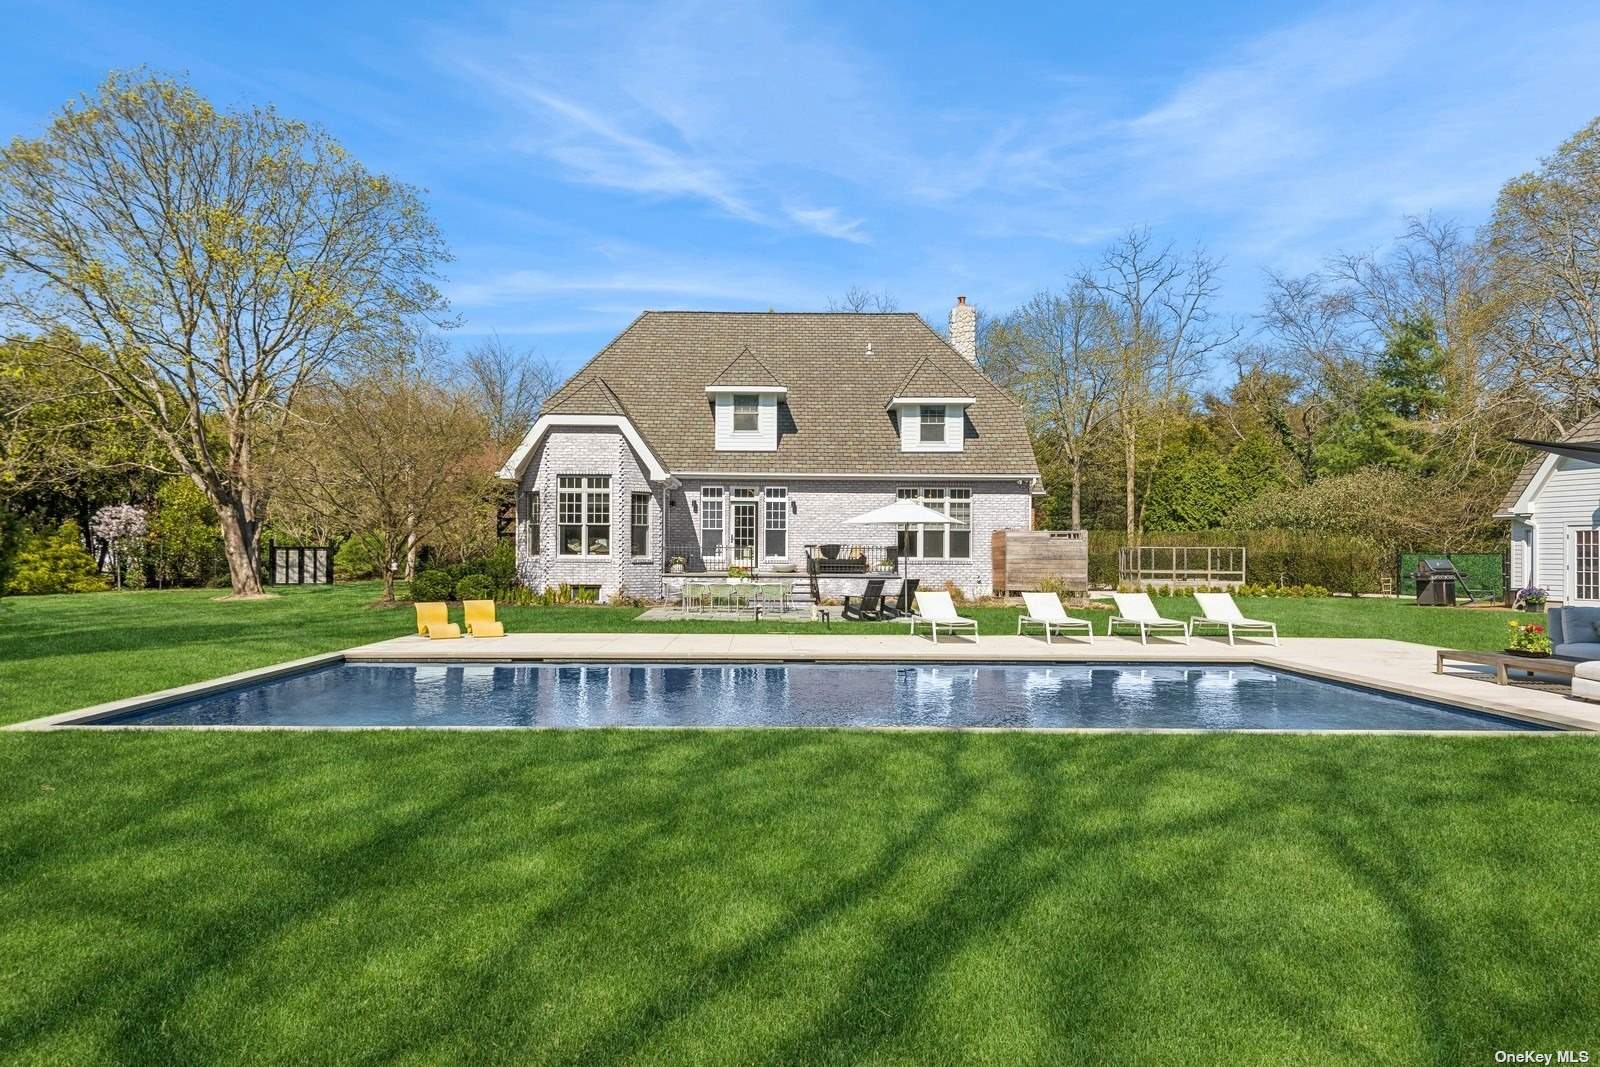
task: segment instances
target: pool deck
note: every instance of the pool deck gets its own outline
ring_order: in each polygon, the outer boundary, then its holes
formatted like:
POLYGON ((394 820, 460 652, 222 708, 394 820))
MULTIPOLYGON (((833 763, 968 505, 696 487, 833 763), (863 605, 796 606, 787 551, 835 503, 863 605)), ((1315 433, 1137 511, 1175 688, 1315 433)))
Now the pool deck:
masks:
POLYGON ((969 637, 911 637, 904 634, 681 634, 519 633, 496 639, 436 641, 417 636, 407 636, 35 720, 8 727, 24 730, 70 727, 156 703, 189 698, 314 667, 344 662, 793 662, 822 661, 846 662, 1203 663, 1250 663, 1570 730, 1600 732, 1600 704, 1574 699, 1563 689, 1493 685, 1491 668, 1450 665, 1442 676, 1434 673, 1436 648, 1383 639, 1285 638, 1280 646, 1245 640, 1231 647, 1222 639, 1196 637, 1191 644, 1157 638, 1142 646, 1135 638, 1097 638, 1092 645, 1080 639, 1058 638, 1050 645, 1040 637, 986 636, 977 644, 969 637))

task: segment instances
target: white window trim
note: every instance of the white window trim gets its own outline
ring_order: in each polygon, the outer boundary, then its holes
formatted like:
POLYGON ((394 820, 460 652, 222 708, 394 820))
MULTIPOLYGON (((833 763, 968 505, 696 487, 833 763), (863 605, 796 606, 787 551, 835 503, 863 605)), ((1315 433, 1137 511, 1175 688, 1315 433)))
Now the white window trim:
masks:
MULTIPOLYGON (((896 501, 908 499, 923 504, 927 498, 923 495, 931 490, 944 494, 940 501, 946 515, 953 498, 952 493, 961 492, 966 494, 964 498, 968 506, 968 520, 964 528, 968 535, 968 553, 963 556, 951 556, 950 551, 950 532, 958 527, 941 524, 912 524, 916 531, 916 553, 905 557, 911 561, 944 562, 948 563, 967 564, 974 562, 973 547, 971 540, 973 504, 974 497, 970 486, 912 485, 903 485, 896 488, 896 501), (922 553, 925 533, 930 527, 943 533, 944 554, 931 556, 922 553)), ((897 545, 899 532, 908 528, 897 527, 897 545)))
POLYGON ((650 562, 654 557, 652 546, 652 537, 654 526, 654 494, 635 490, 629 494, 629 538, 630 558, 636 562, 650 562), (646 551, 643 555, 632 553, 633 533, 638 524, 634 522, 633 507, 637 497, 647 497, 645 531, 646 551))
POLYGON ((761 413, 762 407, 760 394, 745 392, 731 394, 729 403, 730 407, 729 418, 730 434, 736 437, 750 438, 762 435, 761 422, 761 413), (754 411, 745 413, 754 418, 755 422, 751 428, 741 430, 738 426, 739 412, 738 401, 741 396, 749 397, 755 401, 754 411))
POLYGON ((614 549, 616 518, 612 476, 604 474, 557 475, 557 558, 566 559, 609 560, 616 555, 614 549), (604 525, 607 548, 606 553, 595 553, 588 551, 591 539, 590 530, 601 526, 589 522, 589 496, 604 496, 607 500, 607 521, 604 525), (560 508, 562 494, 576 493, 580 495, 581 520, 578 524, 562 523, 560 508), (583 550, 577 553, 566 552, 562 529, 563 525, 577 525, 580 530, 580 544, 583 550), (560 482, 563 477, 581 479, 585 484, 579 488, 562 488, 560 482), (592 478, 605 478, 607 483, 604 489, 591 487, 587 483, 592 478))
POLYGON ((761 499, 762 510, 760 527, 761 543, 761 558, 765 561, 786 561, 790 559, 790 534, 791 526, 788 520, 790 505, 787 487, 777 486, 767 486, 763 491, 761 499), (767 552, 767 533, 774 528, 769 525, 769 509, 771 504, 781 501, 784 524, 782 528, 784 532, 784 553, 780 555, 773 555, 767 552))

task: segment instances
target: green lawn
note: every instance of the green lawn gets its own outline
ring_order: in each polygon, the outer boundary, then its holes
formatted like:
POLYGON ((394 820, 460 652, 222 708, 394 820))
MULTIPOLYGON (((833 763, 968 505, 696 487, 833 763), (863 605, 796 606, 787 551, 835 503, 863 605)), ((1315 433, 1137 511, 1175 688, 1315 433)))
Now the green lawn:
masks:
MULTIPOLYGON (((245 603, 219 602, 217 590, 175 590, 0 599, 0 725, 412 632, 415 618, 410 606, 373 607, 379 586, 365 583, 316 588, 287 588, 279 598, 245 603)), ((1404 601, 1340 598, 1311 600, 1245 599, 1239 603, 1248 615, 1278 622, 1283 636, 1376 636, 1458 647, 1503 648, 1506 619, 1539 617, 1492 610, 1420 608, 1404 601)), ((821 623, 671 621, 638 623, 639 608, 585 607, 499 609, 511 631, 702 632, 822 632, 821 623)), ((1007 607, 967 607, 985 634, 1014 633, 1018 609, 1007 607)), ((1170 617, 1185 619, 1199 610, 1190 598, 1158 598, 1158 607, 1170 617)), ((892 624, 834 620, 832 632, 905 632, 892 624)), ((1102 633, 1107 611, 1076 613, 1094 619, 1102 633)))
MULTIPOLYGON (((903 734, 814 731, 0 733, 0 1061, 50 1063, 1061 1063, 1092 1060, 1198 1063, 1491 1063, 1496 1049, 1600 1049, 1600 865, 1594 862, 1600 750, 1589 736, 1399 737, 903 734)), ((220 605, 207 593, 143 593, 0 601, 0 716, 13 720, 410 630, 409 610, 367 610, 373 589, 297 590, 277 601, 220 605)), ((1418 610, 1391 603, 1258 601, 1245 606, 1298 632, 1378 632, 1451 644, 1496 643, 1499 614, 1418 610)), ((507 610, 512 628, 623 629, 630 610, 507 610)), ((1011 612, 981 612, 986 632, 1008 632, 1011 612)))

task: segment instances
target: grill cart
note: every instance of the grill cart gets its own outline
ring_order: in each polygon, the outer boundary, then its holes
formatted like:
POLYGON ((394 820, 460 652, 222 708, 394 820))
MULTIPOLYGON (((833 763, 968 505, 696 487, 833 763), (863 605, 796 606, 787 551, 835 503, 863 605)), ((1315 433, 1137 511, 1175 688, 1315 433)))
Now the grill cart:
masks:
POLYGON ((1416 603, 1421 606, 1454 606, 1457 601, 1457 584, 1470 603, 1474 599, 1467 586, 1466 580, 1448 557, 1438 556, 1423 556, 1418 562, 1414 577, 1417 589, 1416 603))

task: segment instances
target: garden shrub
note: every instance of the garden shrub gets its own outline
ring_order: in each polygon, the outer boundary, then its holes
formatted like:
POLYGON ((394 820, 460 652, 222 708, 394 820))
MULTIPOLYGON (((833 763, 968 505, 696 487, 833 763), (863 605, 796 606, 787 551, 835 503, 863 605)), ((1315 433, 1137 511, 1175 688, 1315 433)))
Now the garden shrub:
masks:
POLYGON ((17 552, 14 573, 8 583, 8 591, 18 595, 31 595, 105 591, 110 586, 98 569, 95 560, 83 547, 76 526, 70 521, 65 521, 53 532, 28 535, 17 552))
POLYGON ((411 600, 421 602, 446 601, 453 599, 455 581, 447 571, 442 569, 430 569, 419 572, 410 584, 411 600))
POLYGON ((493 599, 496 592, 495 586, 489 575, 479 574, 469 574, 459 579, 455 584, 455 597, 463 601, 468 600, 480 600, 493 599))
POLYGON ((335 552, 333 563, 335 580, 354 580, 380 577, 384 564, 381 537, 372 533, 358 533, 346 539, 335 552))
POLYGON ((147 560, 152 564, 157 581, 164 585, 180 582, 203 584, 216 577, 225 564, 215 511, 202 491, 189 478, 171 478, 157 488, 155 506, 149 520, 147 560))
MULTIPOLYGON (((1222 529, 1145 535, 1141 543, 1152 546, 1237 546, 1246 549, 1246 582, 1258 585, 1319 585, 1334 592, 1354 594, 1379 591, 1382 578, 1392 573, 1394 557, 1388 549, 1362 537, 1310 531, 1277 529, 1241 530, 1222 529)), ((1089 568, 1091 585, 1098 588, 1116 587, 1118 580, 1118 550, 1127 542, 1123 531, 1091 531, 1089 539, 1089 568)))

